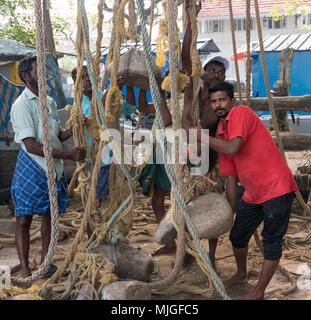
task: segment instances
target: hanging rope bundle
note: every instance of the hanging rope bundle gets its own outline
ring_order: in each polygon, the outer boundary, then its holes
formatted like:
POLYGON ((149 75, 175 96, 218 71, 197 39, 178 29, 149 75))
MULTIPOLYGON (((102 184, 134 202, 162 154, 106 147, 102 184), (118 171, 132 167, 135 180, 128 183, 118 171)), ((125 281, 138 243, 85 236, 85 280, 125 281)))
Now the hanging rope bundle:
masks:
POLYGON ((185 16, 185 26, 190 22, 191 32, 191 38, 190 51, 191 65, 192 69, 191 72, 193 91, 193 97, 191 109, 192 122, 193 126, 196 126, 199 119, 200 112, 199 105, 199 94, 201 86, 201 77, 204 73, 202 66, 201 60, 198 53, 197 46, 197 42, 198 32, 197 23, 196 0, 191 0, 185 4, 185 8, 189 5, 187 11, 189 14, 189 18, 187 14, 185 16))
POLYGON ((111 77, 111 85, 109 88, 106 100, 105 113, 108 123, 112 123, 116 117, 117 113, 121 111, 121 103, 122 95, 118 87, 117 82, 117 74, 120 62, 120 52, 122 37, 130 39, 130 37, 125 30, 124 23, 124 14, 125 6, 129 0, 122 0, 119 8, 117 13, 116 22, 116 40, 113 53, 113 63, 111 77))
MULTIPOLYGON (((176 82, 177 82, 177 89, 178 93, 182 92, 188 84, 189 82, 189 77, 186 75, 182 73, 178 70, 176 82)), ((162 82, 161 87, 164 90, 170 93, 171 93, 171 76, 169 75, 167 76, 166 76, 162 82)))
POLYGON ((164 13, 164 17, 159 23, 159 31, 156 43, 157 44, 156 49, 156 56, 157 56, 156 60, 156 64, 160 67, 162 67, 166 65, 166 59, 165 55, 168 51, 169 44, 168 41, 168 28, 167 7, 167 0, 162 0, 163 11, 164 13))
POLYGON ((247 48, 246 75, 246 105, 248 106, 250 105, 251 93, 251 66, 250 47, 250 33, 251 25, 250 6, 250 0, 246 0, 246 44, 247 48))
MULTIPOLYGON (((164 125, 160 110, 160 95, 156 80, 151 67, 152 58, 150 40, 146 28, 146 23, 144 15, 143 0, 136 0, 138 12, 142 26, 142 32, 145 56, 146 58, 151 90, 152 95, 158 118, 157 124, 157 128, 163 130, 159 130, 159 143, 165 157, 166 155, 166 138, 164 132, 164 125)), ((189 231, 198 246, 199 253, 201 256, 205 264, 210 270, 211 274, 211 278, 216 289, 224 299, 231 299, 226 293, 225 289, 221 280, 213 269, 212 265, 206 252, 199 239, 191 221, 184 198, 179 189, 173 169, 171 165, 167 163, 164 163, 165 169, 174 190, 178 205, 180 209, 185 217, 189 231)), ((149 285, 153 288, 164 287, 167 283, 166 279, 149 285)))
MULTIPOLYGON (((177 74, 176 75, 177 90, 178 94, 183 91, 186 86, 188 85, 189 81, 189 77, 186 75, 180 72, 179 68, 179 64, 181 52, 181 46, 180 41, 178 36, 179 30, 177 24, 178 4, 175 0, 174 5, 174 16, 173 20, 174 24, 174 27, 176 31, 174 34, 174 50, 176 53, 176 59, 174 59, 175 66, 177 74)), ((163 19, 163 29, 164 27, 163 33, 167 36, 167 40, 165 43, 165 48, 168 49, 168 27, 170 23, 168 20, 168 10, 166 1, 163 2, 163 7, 165 11, 165 19, 163 19)), ((167 75, 161 84, 161 88, 167 92, 171 93, 171 74, 167 75)), ((166 51, 162 50, 160 45, 160 60, 164 59, 164 66, 165 64, 165 54, 166 51)), ((158 33, 161 34, 161 32, 158 33)), ((157 48, 158 51, 158 45, 157 48)))
POLYGON ((237 55, 236 41, 235 37, 233 12, 232 5, 232 0, 228 0, 230 17, 231 30, 232 40, 233 49, 235 66, 236 75, 238 91, 239 95, 239 103, 242 104, 242 95, 240 81, 240 77, 238 64, 237 55))
POLYGON ((118 10, 120 4, 120 0, 115 0, 113 6, 113 12, 112 25, 113 23, 112 29, 109 46, 109 48, 108 52, 104 69, 104 73, 101 86, 101 90, 103 91, 106 87, 106 82, 108 74, 108 67, 112 60, 114 49, 116 38, 116 18, 118 10))

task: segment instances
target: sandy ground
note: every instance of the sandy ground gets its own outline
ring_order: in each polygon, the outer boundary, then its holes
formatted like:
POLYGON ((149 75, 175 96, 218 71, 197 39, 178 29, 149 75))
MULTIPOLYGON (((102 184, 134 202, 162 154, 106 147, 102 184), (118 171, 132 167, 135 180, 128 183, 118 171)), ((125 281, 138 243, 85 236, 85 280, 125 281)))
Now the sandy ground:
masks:
MULTIPOLYGON (((298 287, 285 298, 292 300, 311 300, 311 264, 310 241, 308 237, 311 231, 311 223, 303 220, 291 218, 286 238, 285 246, 281 263, 297 281, 298 287), (301 278, 305 273, 305 281, 301 278)), ((148 255, 159 246, 154 239, 154 235, 157 225, 151 207, 149 199, 138 193, 132 213, 134 221, 133 227, 128 236, 131 246, 139 248, 148 255)), ((253 238, 252 238, 249 245, 248 264, 248 282, 234 285, 226 291, 233 300, 238 300, 251 291, 255 286, 260 273, 263 258, 253 238)), ((226 279, 236 271, 235 262, 227 232, 220 237, 216 253, 216 266, 218 274, 222 279, 226 279)), ((209 285, 207 277, 195 261, 191 265, 184 267, 172 285, 177 288, 188 286, 199 289, 208 289, 209 285)), ((280 299, 279 293, 291 287, 291 281, 278 270, 273 277, 266 291, 265 300, 271 300, 280 299)), ((174 254, 155 256, 155 273, 151 275, 150 281, 157 281, 165 278, 172 272, 171 263, 175 258, 174 254)), ((186 291, 177 291, 173 294, 167 294, 165 287, 161 294, 153 294, 152 299, 168 300, 172 299, 179 300, 198 300, 221 299, 220 295, 211 297, 186 291)), ((69 250, 73 242, 74 234, 59 240, 55 255, 56 259, 55 264, 60 265, 63 258, 69 250)), ((297 153, 293 152, 287 152, 290 166, 294 174, 297 167, 306 163, 306 159, 310 159, 310 152, 297 153)), ((37 270, 40 259, 41 240, 39 239, 31 244, 30 259, 32 268, 37 270)), ((81 208, 81 203, 76 200, 71 199, 71 208, 81 208)), ((202 242, 208 253, 208 240, 202 240, 202 242)), ((170 203, 169 198, 165 203, 168 210, 170 203)), ((6 296, 0 289, 0 299, 6 296)), ((37 280, 36 285, 42 284, 44 280, 37 280)), ((17 271, 15 275, 20 275, 17 271)))

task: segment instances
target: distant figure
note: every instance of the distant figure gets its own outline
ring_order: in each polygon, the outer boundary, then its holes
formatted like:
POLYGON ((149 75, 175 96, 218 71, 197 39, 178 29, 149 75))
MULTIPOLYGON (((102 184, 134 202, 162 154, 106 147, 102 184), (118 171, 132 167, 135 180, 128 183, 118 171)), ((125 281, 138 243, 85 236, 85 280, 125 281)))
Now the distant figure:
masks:
MULTIPOLYGON (((98 200, 103 199, 109 192, 109 187, 108 180, 109 180, 110 156, 108 148, 107 148, 104 153, 98 178, 96 189, 96 196, 98 200)), ((81 105, 83 114, 85 116, 92 117, 91 104, 93 92, 91 83, 87 68, 87 66, 83 66, 82 73, 82 78, 83 96, 81 105)), ((76 82, 77 74, 77 68, 75 67, 72 71, 71 75, 74 82, 76 82)), ((86 131, 86 135, 89 147, 91 148, 93 140, 86 131)), ((99 91, 100 98, 102 99, 103 107, 105 104, 105 99, 106 97, 103 92, 99 91)), ((89 169, 91 169, 91 165, 90 163, 89 169)), ((85 123, 88 121, 85 119, 85 123)), ((72 106, 75 108, 75 105, 72 106)))
MULTIPOLYGON (((26 88, 14 103, 11 112, 11 118, 13 129, 15 133, 15 142, 20 144, 21 148, 18 157, 11 187, 12 198, 15 206, 16 226, 16 243, 18 255, 21 263, 21 276, 25 278, 31 275, 31 271, 29 267, 29 254, 30 240, 29 231, 34 213, 42 217, 41 229, 42 247, 41 264, 43 262, 49 248, 51 229, 51 223, 49 193, 47 182, 45 161, 42 142, 43 144, 40 116, 40 106, 38 92, 37 62, 36 57, 27 57, 19 63, 18 71, 20 79, 25 83, 26 88)), ((67 184, 64 172, 64 164, 63 160, 68 159, 75 161, 84 161, 86 153, 83 148, 77 147, 70 150, 63 150, 63 142, 73 135, 71 128, 64 131, 63 132, 58 121, 56 104, 53 99, 47 96, 48 117, 51 137, 52 153, 54 160, 54 176, 56 183, 59 213, 63 213, 69 205, 67 194, 67 184)), ((43 277, 49 277, 56 271, 57 267, 51 263, 50 269, 43 277)))

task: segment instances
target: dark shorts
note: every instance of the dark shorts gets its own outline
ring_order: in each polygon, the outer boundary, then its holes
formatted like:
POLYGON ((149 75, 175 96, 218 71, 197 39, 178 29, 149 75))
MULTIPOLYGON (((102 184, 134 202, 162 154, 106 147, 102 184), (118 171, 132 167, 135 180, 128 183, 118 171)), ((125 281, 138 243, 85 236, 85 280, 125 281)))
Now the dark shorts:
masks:
MULTIPOLYGON (((138 180, 142 188, 142 192, 144 195, 152 197, 155 188, 158 188, 168 193, 171 191, 171 184, 166 172, 164 164, 156 164, 156 152, 154 148, 153 157, 153 163, 149 164, 150 163, 144 164, 138 180)), ((213 169, 218 159, 218 155, 215 151, 214 153, 210 153, 209 166, 209 173, 213 169)), ((187 165, 190 169, 193 165, 187 157, 187 165)))
POLYGON ((261 234, 263 239, 264 259, 269 260, 276 260, 280 259, 282 252, 283 237, 287 231, 290 215, 292 202, 295 194, 292 192, 270 200, 260 204, 249 204, 242 200, 240 200, 239 206, 233 227, 230 233, 230 240, 235 248, 246 248, 251 237, 261 223, 264 222, 264 226, 261 234))
POLYGON ((109 193, 109 171, 110 165, 104 165, 106 166, 102 166, 99 173, 98 178, 96 189, 96 196, 99 200, 109 193))

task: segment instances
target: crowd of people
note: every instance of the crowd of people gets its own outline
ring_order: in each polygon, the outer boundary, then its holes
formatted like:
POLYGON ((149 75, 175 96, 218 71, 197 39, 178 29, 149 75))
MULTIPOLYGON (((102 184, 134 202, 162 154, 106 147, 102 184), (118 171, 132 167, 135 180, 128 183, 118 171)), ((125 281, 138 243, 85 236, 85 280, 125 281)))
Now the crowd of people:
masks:
MULTIPOLYGON (((264 293, 277 267, 282 254, 283 238, 287 230, 294 193, 298 189, 291 172, 268 131, 258 117, 249 107, 236 104, 232 85, 226 81, 226 71, 229 67, 229 60, 220 54, 210 55, 202 64, 204 72, 198 98, 199 108, 199 119, 195 127, 191 117, 194 94, 190 53, 191 29, 189 23, 184 34, 181 54, 182 60, 182 72, 190 77, 190 81, 180 96, 182 127, 188 133, 192 128, 197 128, 197 140, 202 146, 208 142, 209 154, 209 174, 213 171, 226 178, 225 194, 235 215, 235 221, 229 236, 236 261, 237 273, 223 282, 226 288, 247 280, 247 256, 249 240, 261 222, 265 223, 262 232, 263 253, 263 263, 257 286, 245 299, 264 299, 264 293), (236 211, 237 187, 239 181, 246 189, 236 211), (209 136, 201 129, 208 129, 209 136)), ((19 75, 26 87, 23 93, 14 103, 11 113, 11 119, 15 135, 15 140, 21 147, 11 188, 15 209, 16 223, 16 243, 23 278, 30 276, 29 259, 29 249, 30 245, 29 232, 34 213, 42 217, 41 233, 42 237, 42 263, 47 253, 50 240, 51 222, 49 196, 43 150, 43 144, 39 108, 37 62, 35 57, 27 57, 19 65, 19 75)), ((64 151, 62 143, 72 136, 72 129, 62 130, 58 120, 55 101, 47 96, 48 113, 59 208, 59 214, 63 214, 69 205, 67 193, 67 182, 64 175, 64 160, 85 161, 88 156, 84 148, 78 147, 64 151)), ((166 214, 164 204, 165 196, 171 192, 171 184, 166 173, 164 165, 156 162, 156 147, 152 155, 154 161, 145 161, 138 180, 142 188, 142 193, 152 198, 151 203, 158 224, 166 214)), ((127 94, 123 102, 122 113, 131 114, 137 109, 142 112, 155 113, 154 104, 148 103, 146 90, 141 89, 136 103, 133 87, 127 85, 127 94)), ((109 192, 109 182, 110 154, 109 149, 103 157, 96 190, 97 199, 102 200, 109 192)), ((83 92, 82 109, 85 116, 92 116, 91 103, 93 91, 87 68, 83 66, 82 79, 83 92)), ((169 96, 161 87, 161 80, 159 84, 161 100, 160 109, 165 127, 169 128, 172 123, 169 96)), ((172 242, 154 251, 152 256, 176 252, 176 243, 172 242)), ((215 256, 218 239, 209 239, 209 259, 216 270, 215 256)), ((194 260, 191 255, 185 254, 184 263, 189 264, 194 260)), ((51 276, 56 269, 53 264, 44 276, 51 276)), ((72 80, 77 81, 77 68, 72 71, 72 80)), ((100 92, 104 107, 106 102, 106 92, 100 92)), ((94 142, 86 133, 89 146, 94 142)), ((87 118, 83 117, 83 124, 87 123, 87 118)), ((88 229, 89 237, 93 230, 88 229)), ((156 128, 156 121, 151 132, 156 128)), ((198 4, 197 13, 201 9, 198 4)))

